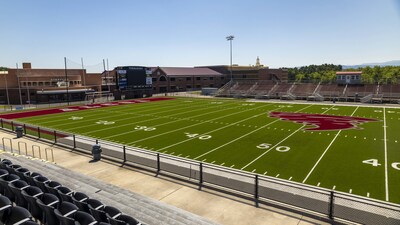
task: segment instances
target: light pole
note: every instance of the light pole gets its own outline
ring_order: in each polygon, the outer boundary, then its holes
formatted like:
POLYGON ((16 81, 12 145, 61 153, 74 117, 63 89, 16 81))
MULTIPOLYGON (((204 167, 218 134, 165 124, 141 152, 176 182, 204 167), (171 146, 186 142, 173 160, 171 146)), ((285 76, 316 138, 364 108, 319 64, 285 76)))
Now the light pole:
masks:
POLYGON ((230 81, 234 80, 233 79, 232 70, 232 42, 234 38, 234 36, 232 35, 230 35, 226 37, 226 40, 230 42, 230 77, 231 75, 230 81))

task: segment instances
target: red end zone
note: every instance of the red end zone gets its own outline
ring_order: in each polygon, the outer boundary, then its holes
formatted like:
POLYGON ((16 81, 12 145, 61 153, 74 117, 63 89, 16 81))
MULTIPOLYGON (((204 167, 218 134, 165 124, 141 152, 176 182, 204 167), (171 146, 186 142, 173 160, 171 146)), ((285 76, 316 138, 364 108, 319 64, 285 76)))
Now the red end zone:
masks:
POLYGON ((74 106, 63 108, 57 108, 41 110, 30 111, 14 113, 0 115, 0 118, 9 119, 16 119, 20 118, 36 116, 52 114, 56 114, 66 112, 76 111, 83 110, 113 106, 130 104, 134 104, 150 102, 167 100, 171 100, 175 98, 147 98, 149 99, 144 99, 130 100, 114 102, 105 103, 97 104, 92 104, 81 106, 74 106))

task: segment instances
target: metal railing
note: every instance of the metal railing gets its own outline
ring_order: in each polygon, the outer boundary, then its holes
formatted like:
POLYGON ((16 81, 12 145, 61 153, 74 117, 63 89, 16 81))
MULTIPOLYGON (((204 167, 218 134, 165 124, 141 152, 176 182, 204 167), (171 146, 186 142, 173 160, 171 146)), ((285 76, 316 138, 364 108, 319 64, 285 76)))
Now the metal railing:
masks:
MULTIPOLYGON (((210 187, 238 194, 244 197, 253 199, 255 205, 265 202, 282 205, 293 209, 319 215, 333 221, 342 220, 365 224, 400 224, 400 205, 392 203, 359 196, 299 183, 229 168, 159 153, 86 137, 73 134, 69 134, 44 128, 37 128, 29 125, 25 125, 29 135, 38 138, 44 133, 54 137, 40 138, 72 149, 90 153, 93 144, 101 144, 103 156, 126 165, 131 165, 152 170, 156 175, 163 174, 181 178, 198 184, 198 188, 210 187)), ((11 125, 11 121, 0 120, 1 124, 11 125)), ((13 126, 18 125, 14 121, 13 126)), ((2 129, 10 130, 2 126, 2 129)))

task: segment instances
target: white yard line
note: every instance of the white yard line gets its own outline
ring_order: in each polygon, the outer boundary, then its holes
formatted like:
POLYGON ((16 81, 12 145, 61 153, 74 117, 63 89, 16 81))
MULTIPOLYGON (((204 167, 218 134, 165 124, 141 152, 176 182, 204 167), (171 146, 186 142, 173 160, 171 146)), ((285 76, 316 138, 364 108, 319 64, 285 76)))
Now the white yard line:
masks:
MULTIPOLYGON (((262 157, 280 144, 295 134, 306 126, 307 125, 304 125, 302 126, 293 132, 285 138, 280 141, 263 153, 253 160, 243 167, 240 169, 242 170, 244 169, 262 157)), ((281 120, 275 120, 277 121, 273 121, 276 122, 281 120)))
MULTIPOLYGON (((184 127, 172 130, 156 135, 150 136, 146 138, 141 139, 128 143, 129 144, 130 144, 146 140, 160 136, 182 130, 195 126, 210 122, 215 120, 227 117, 245 112, 254 110, 258 108, 262 108, 264 106, 260 106, 255 108, 237 112, 219 117, 210 120, 206 120, 202 122, 197 123, 184 127)), ((230 124, 225 126, 225 127, 230 126, 239 122, 237 122, 230 124)), ((194 139, 196 138, 186 139, 185 141, 194 139)), ((215 111, 211 112, 209 113, 215 113, 215 111)), ((260 114, 264 114, 267 112, 264 112, 260 114)), ((247 118, 245 120, 249 119, 251 118, 247 118)), ((168 147, 169 146, 163 148, 163 149, 168 147)), ((267 105, 270 106, 272 105, 267 105)), ((206 132, 205 134, 207 134, 206 132)))
MULTIPOLYGON (((124 111, 128 111, 134 109, 130 107, 129 108, 125 108, 125 107, 122 109, 121 108, 116 110, 110 110, 109 107, 100 107, 96 108, 92 108, 97 110, 96 111, 101 113, 108 114, 111 112, 124 113, 124 111), (107 108, 108 108, 108 110, 104 109, 107 108)), ((93 113, 94 111, 90 110, 77 110, 75 111, 68 112, 69 114, 67 115, 70 115, 75 116, 72 114, 79 112, 79 115, 76 116, 78 116, 90 114, 88 115, 89 117, 96 116, 100 116, 98 115, 93 115, 93 113)), ((164 106, 156 105, 152 105, 145 108, 144 109, 146 110, 136 109, 140 112, 138 113, 148 111, 147 109, 151 108, 152 109, 156 108, 160 107, 161 109, 166 108, 173 107, 175 106, 168 105, 164 106)), ((55 114, 51 117, 54 118, 63 117, 68 114, 62 113, 58 113, 60 114, 55 114)), ((38 121, 39 122, 43 120, 47 121, 49 119, 47 118, 41 118, 37 119, 33 119, 32 122, 34 122, 38 121)), ((124 105, 118 105, 120 106, 126 106, 124 105)), ((130 104, 133 105, 137 105, 135 104, 130 104)), ((57 120, 52 120, 55 121, 59 121, 57 120)), ((129 114, 130 113, 126 113, 127 114, 129 114)))
MULTIPOLYGON (((146 120, 142 120, 133 124, 155 120, 162 118, 167 118, 171 116, 174 116, 194 111, 201 110, 205 110, 201 106, 200 107, 193 110, 181 112, 180 111, 182 111, 182 109, 191 108, 194 106, 190 106, 192 107, 176 108, 176 107, 170 110, 167 110, 159 112, 160 113, 164 114, 168 112, 174 111, 178 111, 180 112, 178 113, 166 116, 160 115, 161 116, 154 115, 158 113, 157 112, 153 114, 147 114, 141 115, 144 111, 137 113, 128 113, 128 114, 137 116, 135 117, 126 117, 121 119, 115 120, 112 121, 114 122, 128 120, 130 120, 142 117, 149 116, 156 117, 151 119, 146 120)), ((84 132, 83 134, 95 133, 96 132, 106 130, 113 129, 121 127, 128 126, 132 125, 132 123, 125 124, 125 123, 122 125, 114 126, 106 128, 93 130, 94 131, 84 132)), ((96 124, 89 124, 91 125, 87 125, 66 129, 67 131, 74 130, 80 128, 85 128, 93 126, 99 126, 96 124)), ((110 117, 103 117, 103 118, 99 118, 88 121, 93 121, 100 120, 104 118, 108 118, 110 117)), ((112 117, 120 117, 119 113, 118 115, 109 116, 112 117)), ((153 111, 156 109, 150 109, 152 110, 147 110, 149 111, 153 111)))
MULTIPOLYGON (((233 107, 231 108, 224 108, 220 110, 212 111, 208 111, 207 113, 197 114, 194 116, 189 117, 185 118, 177 119, 171 119, 170 121, 163 123, 158 124, 154 126, 152 126, 153 128, 173 123, 180 121, 189 120, 189 119, 214 113, 227 110, 234 109, 238 107, 233 107)), ((85 135, 91 133, 105 130, 110 129, 118 128, 119 127, 130 126, 136 124, 143 124, 143 122, 146 122, 164 118, 169 118, 170 116, 162 116, 164 117, 153 118, 155 119, 143 120, 138 122, 132 123, 127 124, 118 126, 114 126, 110 128, 100 129, 94 131, 82 133, 85 134, 85 135)), ((125 135, 127 134, 136 132, 142 130, 134 130, 125 132, 121 133, 118 133, 114 135, 108 136, 108 138, 113 137, 125 135)), ((204 108, 202 109, 197 109, 171 115, 172 116, 176 116, 177 115, 191 112, 195 111, 204 110, 204 108)), ((136 142, 132 142, 130 143, 134 143, 136 142)))
POLYGON ((385 166, 385 183, 386 201, 389 201, 389 195, 388 178, 388 165, 387 148, 387 135, 386 114, 385 107, 383 107, 384 121, 384 148, 385 166))
MULTIPOLYGON (((337 137, 338 137, 342 130, 339 130, 338 132, 327 147, 323 153, 315 164, 309 172, 305 178, 302 183, 305 183, 311 174, 322 159, 326 153, 330 148, 331 146, 335 141, 337 137)), ((353 111, 354 112, 350 115, 353 116, 355 112, 356 112, 359 107, 358 107, 353 111)))
MULTIPOLYGON (((280 141, 272 147, 271 147, 266 151, 259 156, 243 167, 240 169, 242 170, 244 169, 262 157, 276 147, 281 143, 283 142, 302 129, 307 125, 304 125, 302 126, 293 132, 288 136, 280 141)), ((294 112, 298 112, 303 110, 309 107, 313 106, 314 105, 309 105, 309 106, 294 112)), ((335 106, 331 106, 331 107, 323 112, 324 113, 325 113, 335 106)), ((258 129, 257 130, 264 128, 262 127, 258 129)), ((281 120, 277 120, 275 122, 279 121, 281 120)))
MULTIPOLYGON (((222 129, 233 126, 240 123, 254 118, 265 114, 267 112, 262 112, 262 113, 255 115, 239 121, 233 123, 228 125, 223 126, 208 132, 200 134, 199 136, 204 135, 209 135, 207 134, 213 133, 222 129)), ((196 137, 190 138, 173 144, 160 149, 161 150, 165 149, 181 144, 198 138, 197 135, 196 137)), ((241 111, 237 113, 241 113, 249 110, 244 110, 246 111, 241 111)), ((180 129, 176 129, 178 130, 182 129, 181 127, 180 129)), ((197 159, 198 157, 194 158, 197 159)), ((276 109, 271 109, 274 110, 276 109)), ((235 114, 237 114, 236 112, 235 114)))

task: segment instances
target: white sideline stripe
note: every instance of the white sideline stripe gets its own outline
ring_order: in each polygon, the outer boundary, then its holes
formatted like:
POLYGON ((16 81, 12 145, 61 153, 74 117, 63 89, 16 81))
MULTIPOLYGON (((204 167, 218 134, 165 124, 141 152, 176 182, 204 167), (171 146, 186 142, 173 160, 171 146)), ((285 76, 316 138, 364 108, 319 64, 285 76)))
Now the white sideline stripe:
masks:
MULTIPOLYGON (((319 163, 322 159, 326 153, 330 148, 331 146, 335 141, 337 137, 338 137, 342 130, 340 130, 335 136, 325 150, 318 160, 312 168, 305 178, 302 183, 305 183, 306 181, 314 170, 319 163)), ((357 108, 353 111, 354 112, 350 115, 353 116, 355 112, 356 112, 359 107, 358 105, 357 108)))
MULTIPOLYGON (((182 118, 174 120, 170 120, 170 121, 152 126, 153 127, 157 127, 172 123, 175 123, 179 121, 184 121, 193 118, 210 114, 223 111, 237 108, 238 107, 233 107, 231 108, 224 108, 220 110, 212 111, 185 118, 182 118)), ((115 126, 111 127, 113 129, 119 127, 125 126, 129 126, 135 124, 141 123, 153 120, 155 120, 163 118, 169 118, 167 117, 158 117, 160 118, 149 119, 151 120, 146 120, 128 124, 123 125, 119 126, 115 126)), ((131 131, 130 131, 113 135, 107 137, 113 137, 120 136, 136 132, 141 130, 133 130, 131 131)), ((199 109, 187 111, 181 113, 173 114, 176 115, 182 114, 186 113, 200 110, 204 110, 204 107, 203 109, 199 109)), ((110 129, 111 128, 106 128, 104 129, 97 130, 95 131, 91 131, 94 132, 101 131, 106 129, 110 129)), ((133 141, 135 142, 130 142, 127 144, 131 144, 137 142, 139 141, 133 141)), ((204 121, 207 122, 209 121, 204 121)))
MULTIPOLYGON (((204 110, 204 107, 199 106, 201 108, 192 110, 180 112, 182 108, 177 109, 175 108, 171 110, 163 111, 162 112, 162 113, 179 110, 180 113, 176 113, 168 116, 155 116, 155 118, 150 119, 146 120, 142 120, 134 123, 130 123, 117 126, 113 126, 108 128, 98 129, 96 130, 83 133, 84 134, 96 133, 97 132, 106 130, 113 129, 120 127, 130 126, 135 124, 139 124, 145 122, 162 119, 169 118, 172 116, 193 112, 197 111, 204 110)), ((180 119, 180 121, 183 120, 196 117, 199 116, 210 114, 210 111, 209 113, 205 113, 198 115, 186 118, 180 119)), ((115 135, 108 137, 113 137, 130 133, 138 131, 139 130, 135 130, 133 131, 127 132, 115 135)), ((172 120, 163 124, 159 124, 152 127, 156 127, 170 123, 177 122, 176 120, 172 120)), ((221 110, 214 111, 212 112, 217 112, 236 108, 237 107, 234 107, 230 108, 224 108, 221 110)), ((119 120, 114 120, 117 121, 126 120, 128 119, 126 118, 119 120)), ((214 107, 209 107, 212 108, 217 108, 217 106, 212 106, 214 107)), ((85 127, 92 126, 94 125, 86 125, 88 126, 83 126, 85 127)), ((234 103, 230 104, 234 106, 234 103)), ((131 120, 133 118, 127 118, 131 120)), ((188 108, 193 108, 191 107, 187 107, 188 108)), ((140 114, 139 117, 141 117, 140 114)), ((186 108, 182 109, 187 109, 186 108)))
POLYGON ((387 140, 386 127, 387 129, 386 122, 386 115, 385 107, 383 107, 384 121, 384 148, 385 166, 385 187, 386 197, 386 201, 389 201, 389 195, 388 178, 388 168, 387 163, 388 165, 387 148, 387 140))
MULTIPOLYGON (((108 114, 111 112, 113 112, 125 114, 134 114, 132 113, 125 113, 125 111, 127 111, 132 110, 131 106, 130 108, 126 108, 117 110, 106 110, 103 108, 96 108, 96 111, 86 110, 73 111, 73 113, 67 114, 62 113, 52 116, 52 118, 64 117, 69 115, 74 116, 96 117, 97 117, 103 114, 108 114), (78 113, 78 115, 72 114, 74 113, 78 113)), ((154 105, 148 107, 144 110, 136 109, 138 110, 138 114, 144 112, 146 112, 150 110, 153 110, 153 108, 158 108, 158 107, 161 109, 170 107, 174 107, 170 105, 164 106, 154 105)), ((49 119, 47 118, 41 118, 39 119, 35 119, 31 121, 34 122, 39 122, 43 120, 46 121, 49 119)), ((45 122, 42 124, 49 123, 56 121, 61 121, 66 119, 59 119, 57 120, 53 120, 48 122, 45 122)), ((78 121, 73 121, 76 122, 78 121)))
MULTIPOLYGON (((114 115, 110 116, 101 117, 102 119, 107 118, 111 118, 115 117, 114 113, 116 113, 126 115, 132 115, 136 116, 133 118, 138 118, 146 116, 153 115, 154 114, 148 114, 146 115, 142 114, 149 111, 153 111, 157 110, 158 111, 162 109, 168 108, 172 108, 171 110, 167 110, 167 111, 176 110, 176 106, 174 105, 178 105, 181 103, 177 102, 172 105, 166 105, 168 106, 161 105, 157 105, 147 106, 147 108, 143 108, 137 109, 133 112, 128 112, 134 110, 133 108, 127 108, 116 110, 107 110, 103 108, 99 108, 95 111, 74 111, 76 112, 80 112, 80 113, 76 115, 82 116, 89 117, 98 117, 104 114, 108 114, 112 113, 114 115)), ((82 121, 73 121, 68 123, 64 123, 61 125, 77 123, 82 121)), ((95 124, 90 124, 92 125, 87 125, 78 127, 74 127, 73 129, 78 128, 83 128, 88 126, 92 126, 95 124)), ((88 119, 90 120, 85 120, 85 122, 90 121, 94 121, 97 119, 88 119)), ((65 115, 66 114, 62 114, 59 116, 64 117, 65 115)), ((55 120, 57 121, 61 121, 66 119, 59 119, 61 120, 55 120)), ((125 120, 123 119, 119 120, 116 121, 118 121, 125 120)), ((76 114, 70 114, 73 116, 76 114)), ((58 125, 57 125, 53 127, 58 127, 58 125)), ((70 128, 66 130, 71 130, 71 128, 70 128)), ((54 120, 49 122, 54 122, 54 120)), ((132 117, 129 118, 132 119, 132 117)))
MULTIPOLYGON (((242 170, 247 167, 251 164, 253 163, 269 152, 281 143, 283 142, 299 131, 307 125, 305 123, 304 125, 296 130, 288 136, 276 144, 272 147, 267 150, 267 151, 263 153, 259 156, 246 165, 242 168, 241 168, 242 170)), ((314 104, 308 106, 303 108, 296 111, 294 112, 298 112, 310 107, 314 105, 314 104)), ((324 111, 323 113, 325 113, 330 110, 330 109, 335 106, 331 106, 331 107, 324 111)), ((273 122, 281 121, 279 118, 278 120, 277 120, 273 122)), ((256 130, 254 131, 256 131, 264 127, 264 126, 260 128, 256 130)), ((248 133, 251 134, 252 132, 248 133)))
MULTIPOLYGON (((195 126, 210 122, 211 121, 212 121, 226 117, 233 116, 231 115, 239 114, 244 112, 251 111, 255 110, 256 108, 252 109, 250 109, 229 114, 219 117, 209 120, 208 120, 198 123, 184 127, 172 130, 156 135, 150 136, 146 138, 141 139, 128 143, 129 144, 130 144, 142 141, 160 136, 182 130, 195 126)), ((160 150, 171 147, 189 140, 196 139, 196 136, 195 138, 191 138, 174 144, 160 149, 160 150)), ((223 127, 225 127, 235 125, 235 124, 246 120, 255 117, 254 115, 253 117, 247 118, 241 121, 236 122, 229 125, 223 127)), ((261 115, 267 113, 265 112, 256 115, 261 115)), ((209 132, 201 134, 202 135, 210 133, 211 132, 209 132)), ((261 107, 257 107, 257 108, 261 108, 264 106, 259 106, 261 107)), ((214 113, 215 111, 214 112, 210 112, 210 113, 214 113)), ((270 106, 272 105, 267 105, 270 106)), ((217 128, 220 129, 222 128, 217 128)))

